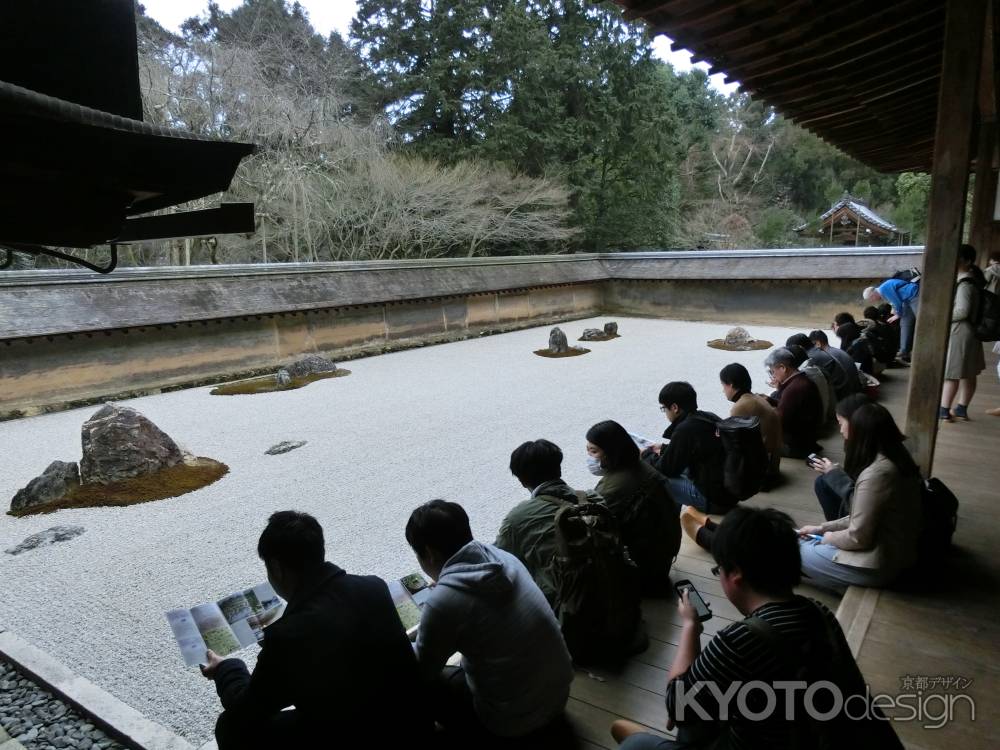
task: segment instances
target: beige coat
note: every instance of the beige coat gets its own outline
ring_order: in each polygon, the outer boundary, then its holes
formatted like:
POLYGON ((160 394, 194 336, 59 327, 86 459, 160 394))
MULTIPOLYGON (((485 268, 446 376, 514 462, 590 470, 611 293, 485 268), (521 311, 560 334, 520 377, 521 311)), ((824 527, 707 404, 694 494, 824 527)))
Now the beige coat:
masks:
POLYGON ((896 467, 888 458, 880 454, 858 477, 851 500, 850 515, 821 525, 823 533, 831 532, 830 542, 840 550, 832 558, 835 562, 856 567, 881 570, 891 577, 916 562, 917 547, 922 521, 920 482, 919 477, 901 478, 896 467))
MULTIPOLYGON (((978 292, 973 283, 959 282, 956 289, 946 367, 944 378, 951 380, 973 378, 985 369, 985 361, 982 342, 976 337, 972 324, 968 319, 974 313, 978 292)), ((959 280, 968 276, 968 274, 960 274, 959 280)))
POLYGON ((733 405, 731 411, 731 417, 758 417, 761 431, 766 450, 770 458, 769 475, 773 476, 778 475, 782 450, 782 429, 781 420, 775 408, 770 404, 765 396, 749 393, 743 393, 733 405))

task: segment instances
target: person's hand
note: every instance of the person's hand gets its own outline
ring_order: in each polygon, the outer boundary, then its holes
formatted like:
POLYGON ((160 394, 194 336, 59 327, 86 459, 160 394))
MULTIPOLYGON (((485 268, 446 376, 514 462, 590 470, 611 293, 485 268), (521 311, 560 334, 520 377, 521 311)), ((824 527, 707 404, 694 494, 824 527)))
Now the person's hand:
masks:
POLYGON ((827 532, 821 537, 820 543, 829 545, 831 546, 835 546, 833 540, 833 532, 827 532))
POLYGON ((819 536, 823 534, 822 527, 817 525, 807 525, 797 529, 797 532, 801 538, 806 539, 812 536, 819 536))
POLYGON ((703 627, 698 619, 697 612, 689 600, 686 587, 681 593, 678 602, 678 611, 684 626, 689 627, 694 627, 699 630, 703 627))
POLYGON ((818 457, 809 462, 810 467, 817 472, 825 475, 837 467, 837 464, 824 457, 818 457))
POLYGON ((897 314, 893 314, 888 318, 886 322, 890 324, 894 323, 899 320, 899 315, 897 314))
POLYGON ((224 659, 210 649, 206 651, 205 664, 200 665, 201 674, 210 680, 214 680, 217 667, 224 659))
POLYGON ((659 455, 661 454, 663 448, 663 444, 653 444, 649 446, 649 450, 653 452, 654 454, 659 455))

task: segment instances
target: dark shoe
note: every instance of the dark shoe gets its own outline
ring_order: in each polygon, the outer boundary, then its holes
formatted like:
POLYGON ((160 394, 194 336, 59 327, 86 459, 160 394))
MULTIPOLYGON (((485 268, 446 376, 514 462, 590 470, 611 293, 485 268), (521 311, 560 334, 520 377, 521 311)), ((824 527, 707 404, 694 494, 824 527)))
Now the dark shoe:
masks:
POLYGON ((967 406, 965 405, 957 404, 953 410, 953 415, 956 419, 960 419, 965 421, 969 421, 967 406))
POLYGON ((951 413, 947 407, 940 406, 939 409, 939 420, 945 422, 953 422, 954 420, 951 413))

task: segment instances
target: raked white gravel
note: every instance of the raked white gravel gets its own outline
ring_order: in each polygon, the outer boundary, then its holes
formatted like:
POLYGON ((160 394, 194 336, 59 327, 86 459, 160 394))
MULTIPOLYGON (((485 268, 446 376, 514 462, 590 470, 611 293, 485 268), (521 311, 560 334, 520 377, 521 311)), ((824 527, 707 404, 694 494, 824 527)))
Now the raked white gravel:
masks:
MULTIPOLYGON (((79 524, 87 529, 79 538, 14 557, 0 553, 0 622, 149 717, 199 744, 210 738, 219 707, 212 685, 184 665, 162 613, 169 608, 193 605, 261 581, 265 572, 255 553, 257 538, 271 512, 291 508, 313 513, 325 528, 328 558, 353 572, 395 577, 416 568, 402 531, 412 507, 437 496, 463 503, 479 539, 492 540, 507 509, 526 495, 507 470, 510 451, 524 440, 546 437, 564 448, 564 476, 576 487, 592 487, 595 481, 584 466, 584 435, 590 425, 611 418, 640 434, 657 438, 667 425, 657 406, 658 389, 669 380, 688 380, 697 388, 700 408, 728 414, 716 375, 723 365, 736 360, 748 366, 757 390, 764 390, 764 351, 728 352, 708 348, 705 341, 723 336, 730 325, 606 316, 562 325, 572 343, 585 328, 617 319, 622 338, 585 344, 593 351, 581 357, 548 360, 531 353, 547 344, 549 326, 346 362, 353 374, 284 393, 223 397, 211 396, 205 387, 128 401, 190 451, 228 463, 232 472, 214 485, 181 497, 131 507, 71 510, 19 519, 0 514, 0 551, 31 534, 57 524, 79 524), (285 455, 267 456, 263 451, 282 440, 308 440, 308 445, 285 455)), ((97 406, 0 424, 0 498, 4 502, 55 459, 79 460, 81 425, 97 406)), ((748 326, 752 335, 781 344, 794 329, 748 326)), ((803 321, 801 331, 824 323, 803 321)), ((255 648, 244 654, 252 668, 255 648)))

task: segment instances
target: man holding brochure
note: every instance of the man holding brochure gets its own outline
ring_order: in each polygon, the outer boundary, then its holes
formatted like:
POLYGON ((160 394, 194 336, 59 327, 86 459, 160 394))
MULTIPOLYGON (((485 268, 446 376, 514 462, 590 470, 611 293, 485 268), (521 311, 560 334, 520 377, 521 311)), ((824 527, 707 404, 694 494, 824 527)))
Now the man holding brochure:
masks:
POLYGON ((273 514, 259 540, 258 553, 265 565, 270 585, 288 603, 282 618, 266 627, 255 669, 251 675, 242 659, 222 659, 209 649, 201 672, 215 682, 224 710, 215 728, 219 750, 273 747, 317 748, 350 745, 370 736, 375 726, 386 743, 403 740, 409 744, 431 729, 421 701, 416 660, 385 583, 375 576, 354 576, 325 560, 323 531, 316 519, 304 513, 284 511, 273 514))

